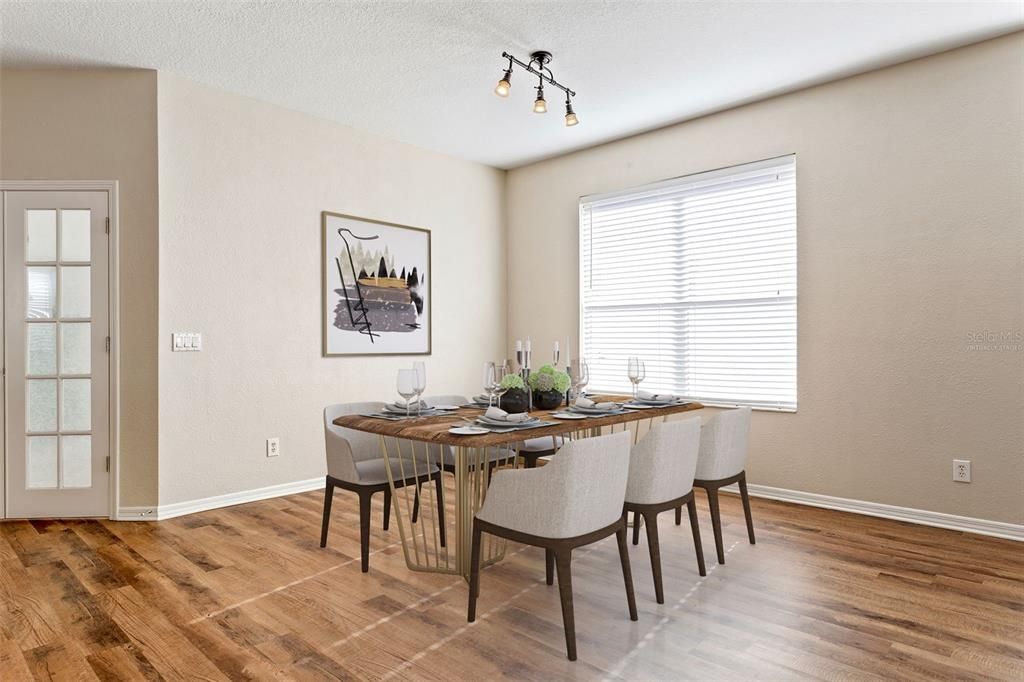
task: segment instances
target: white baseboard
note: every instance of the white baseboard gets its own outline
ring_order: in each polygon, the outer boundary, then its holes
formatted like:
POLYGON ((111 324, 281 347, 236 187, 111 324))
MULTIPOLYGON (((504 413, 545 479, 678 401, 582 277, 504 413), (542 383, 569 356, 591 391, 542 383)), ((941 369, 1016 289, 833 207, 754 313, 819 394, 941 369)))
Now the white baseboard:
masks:
POLYGON ((119 508, 117 515, 115 520, 122 521, 149 521, 156 520, 157 516, 157 508, 152 506, 136 506, 124 507, 119 508))
MULTIPOLYGON (((1024 525, 1013 524, 890 505, 753 484, 748 484, 748 491, 752 496, 841 511, 1020 541, 1024 541, 1024 525)), ((123 507, 119 509, 118 520, 164 520, 188 514, 266 499, 322 489, 324 485, 324 477, 310 479, 194 500, 158 506, 155 511, 152 507, 123 507)), ((727 492, 738 493, 735 484, 722 489, 727 492)))
POLYGON ((118 520, 163 520, 198 512, 221 508, 251 502, 305 492, 324 488, 324 477, 314 478, 210 497, 158 506, 153 514, 153 507, 122 507, 119 511, 118 520))
MULTIPOLYGON (((841 511, 907 522, 923 525, 1020 541, 1024 541, 1024 525, 1013 524, 877 503, 759 485, 748 484, 748 492, 752 496, 841 511)), ((739 494, 735 484, 722 489, 739 494)))

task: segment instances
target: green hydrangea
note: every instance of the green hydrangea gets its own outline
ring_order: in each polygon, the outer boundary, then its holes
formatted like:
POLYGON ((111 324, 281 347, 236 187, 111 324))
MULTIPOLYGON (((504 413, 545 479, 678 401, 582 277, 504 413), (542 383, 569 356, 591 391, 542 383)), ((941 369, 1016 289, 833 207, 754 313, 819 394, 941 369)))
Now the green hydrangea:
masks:
POLYGON ((571 382, 569 376, 566 372, 559 371, 550 365, 544 365, 536 371, 530 374, 529 381, 530 386, 534 391, 544 392, 553 390, 564 394, 569 388, 571 382))
POLYGON ((506 390, 519 389, 524 389, 525 385, 522 377, 516 374, 506 374, 501 381, 501 387, 506 390))

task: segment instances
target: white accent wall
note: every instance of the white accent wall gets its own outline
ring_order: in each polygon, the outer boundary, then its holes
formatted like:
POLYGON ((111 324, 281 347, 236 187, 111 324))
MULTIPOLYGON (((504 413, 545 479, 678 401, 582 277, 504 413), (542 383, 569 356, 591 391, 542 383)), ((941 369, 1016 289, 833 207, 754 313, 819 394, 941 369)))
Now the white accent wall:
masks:
POLYGON ((433 355, 426 357, 429 393, 460 393, 476 389, 484 360, 498 358, 504 350, 506 300, 503 171, 395 142, 252 99, 228 94, 161 73, 158 81, 160 200, 159 492, 162 506, 315 478, 325 473, 322 409, 329 403, 394 398, 396 369, 411 366, 412 357, 321 357, 321 211, 326 210, 432 230, 433 355), (177 330, 203 333, 203 350, 197 353, 171 353, 171 334, 177 330), (280 437, 281 456, 265 457, 265 439, 280 437))

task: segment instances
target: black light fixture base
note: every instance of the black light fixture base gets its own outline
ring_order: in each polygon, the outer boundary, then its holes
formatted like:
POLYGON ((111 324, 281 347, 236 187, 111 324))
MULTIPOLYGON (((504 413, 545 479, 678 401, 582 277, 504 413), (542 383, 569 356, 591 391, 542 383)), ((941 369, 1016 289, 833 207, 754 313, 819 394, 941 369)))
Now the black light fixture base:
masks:
POLYGON ((546 66, 552 59, 552 55, 550 52, 541 50, 531 53, 531 62, 537 62, 542 66, 546 66))

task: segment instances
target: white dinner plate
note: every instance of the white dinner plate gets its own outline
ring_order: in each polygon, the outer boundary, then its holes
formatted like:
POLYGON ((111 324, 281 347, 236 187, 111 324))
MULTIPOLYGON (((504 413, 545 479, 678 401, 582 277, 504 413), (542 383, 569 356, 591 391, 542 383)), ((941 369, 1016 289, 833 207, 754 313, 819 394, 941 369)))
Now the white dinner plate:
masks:
POLYGON ((481 435, 490 433, 490 431, 481 427, 469 426, 461 426, 457 427, 451 427, 448 431, 453 434, 460 435, 481 435))
POLYGON ((622 407, 626 409, 653 409, 659 406, 646 404, 641 404, 625 403, 622 407))
POLYGON ((481 415, 477 420, 489 425, 511 427, 527 425, 536 423, 539 421, 535 416, 523 421, 515 422, 488 418, 484 415, 481 415))
MULTIPOLYGON (((385 411, 404 415, 406 412, 406 406, 395 403, 389 403, 384 406, 385 411)), ((416 404, 409 405, 409 412, 413 413, 417 412, 417 408, 416 404)), ((429 411, 429 407, 423 404, 423 411, 429 411)))
POLYGON ((613 414, 619 411, 619 407, 608 409, 600 409, 576 406, 575 405, 570 408, 573 412, 594 416, 613 414))
POLYGON ((570 413, 560 412, 558 413, 551 413, 550 416, 558 419, 571 420, 575 420, 586 419, 588 415, 580 414, 576 414, 570 413))

